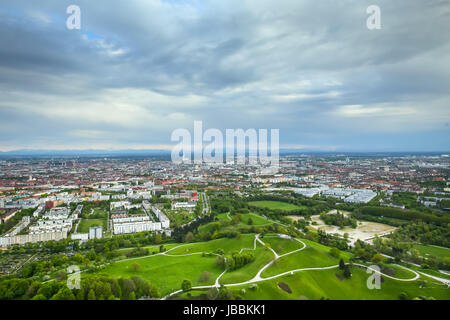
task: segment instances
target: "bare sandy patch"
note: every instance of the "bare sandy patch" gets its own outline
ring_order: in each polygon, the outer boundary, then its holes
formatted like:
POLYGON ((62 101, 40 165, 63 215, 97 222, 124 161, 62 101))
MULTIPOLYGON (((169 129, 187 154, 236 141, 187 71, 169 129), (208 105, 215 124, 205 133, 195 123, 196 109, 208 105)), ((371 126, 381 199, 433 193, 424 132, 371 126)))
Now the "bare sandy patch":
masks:
MULTIPOLYGON (((377 236, 381 237, 393 232, 398 228, 384 224, 373 222, 362 221, 358 221, 358 225, 355 229, 347 227, 341 229, 336 226, 331 226, 327 225, 321 220, 319 215, 311 216, 311 220, 317 224, 315 225, 310 225, 315 229, 320 229, 326 232, 331 234, 335 234, 343 237, 345 233, 348 233, 349 237, 350 244, 353 245, 358 239, 366 242, 371 243, 373 239, 377 236)), ((341 213, 346 214, 345 211, 341 213)))

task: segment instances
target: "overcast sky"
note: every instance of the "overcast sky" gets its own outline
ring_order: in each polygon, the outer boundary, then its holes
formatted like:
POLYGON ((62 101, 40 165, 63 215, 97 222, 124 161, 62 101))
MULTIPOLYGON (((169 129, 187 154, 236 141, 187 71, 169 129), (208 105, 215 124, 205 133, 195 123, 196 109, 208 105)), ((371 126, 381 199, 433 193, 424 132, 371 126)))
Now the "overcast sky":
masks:
POLYGON ((192 129, 194 120, 202 120, 205 128, 255 128, 280 129, 281 147, 331 151, 450 151, 450 2, 446 0, 275 0, 110 0, 106 1, 54 0, 2 0, 0 7, 0 150, 29 149, 91 149, 168 148, 172 131, 178 128, 192 129), (81 9, 81 30, 66 29, 66 7, 76 3, 81 9), (367 30, 367 6, 377 4, 381 9, 381 30, 367 30))

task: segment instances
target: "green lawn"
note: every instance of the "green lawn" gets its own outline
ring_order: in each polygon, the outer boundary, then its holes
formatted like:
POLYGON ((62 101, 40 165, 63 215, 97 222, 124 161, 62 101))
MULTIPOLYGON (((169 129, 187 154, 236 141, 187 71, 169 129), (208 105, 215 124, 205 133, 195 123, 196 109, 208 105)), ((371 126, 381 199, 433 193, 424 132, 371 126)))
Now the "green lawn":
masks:
POLYGON ((402 279, 410 279, 415 277, 416 275, 412 272, 398 266, 390 264, 385 264, 384 266, 394 270, 394 274, 388 274, 390 275, 397 278, 402 279))
POLYGON ((253 223, 251 224, 257 226, 264 225, 268 225, 273 223, 273 222, 257 214, 253 213, 248 213, 250 214, 242 214, 241 217, 241 224, 246 225, 248 225, 248 220, 251 219, 253 223))
POLYGON ((224 221, 229 221, 232 220, 228 217, 229 213, 220 213, 222 214, 218 214, 217 217, 220 220, 218 221, 226 220, 224 221))
POLYGON ((77 232, 80 233, 88 233, 90 227, 102 226, 104 231, 106 230, 106 228, 107 224, 106 219, 82 219, 78 227, 77 232))
POLYGON ((284 202, 276 201, 254 201, 248 203, 249 205, 254 206, 261 208, 266 208, 274 210, 280 209, 278 210, 289 211, 298 210, 306 207, 303 207, 292 204, 284 202))
POLYGON ((338 269, 326 270, 303 271, 270 280, 257 283, 258 287, 255 291, 249 290, 250 285, 229 288, 237 295, 241 295, 245 300, 293 300, 306 299, 317 300, 323 298, 329 298, 333 300, 397 300, 401 292, 407 293, 410 299, 419 296, 433 297, 437 299, 450 299, 450 290, 443 285, 429 280, 426 288, 419 288, 420 284, 418 281, 408 282, 398 281, 386 278, 381 284, 381 290, 375 289, 371 290, 367 288, 367 280, 369 275, 365 269, 357 268, 351 268, 352 278, 341 280, 335 275, 343 273, 338 269), (293 294, 289 294, 281 289, 276 285, 281 281, 288 284, 293 294), (246 291, 244 295, 239 292, 243 287, 246 291))
POLYGON ((128 213, 129 216, 143 215, 147 215, 145 211, 144 210, 140 208, 141 209, 132 208, 134 209, 129 210, 128 213))
MULTIPOLYGON (((221 232, 235 231, 239 231, 242 233, 248 233, 250 228, 259 227, 265 226, 273 224, 278 222, 267 219, 257 214, 253 213, 248 214, 241 214, 241 221, 237 225, 233 225, 221 226, 220 229, 221 232), (253 225, 248 225, 248 220, 250 217, 253 221, 253 225)), ((223 221, 227 222, 232 221, 227 218, 226 214, 221 214, 217 216, 220 221, 214 221, 206 224, 199 227, 199 232, 210 232, 216 223, 221 223, 219 222, 223 221)), ((233 218, 233 215, 230 214, 230 217, 233 218)))
MULTIPOLYGON (((303 268, 325 267, 339 264, 339 260, 329 254, 330 248, 314 242, 303 239, 302 240, 307 246, 305 249, 287 256, 280 258, 263 272, 261 276, 263 277, 267 277, 292 270, 303 268)), ((350 254, 346 252, 341 252, 341 256, 346 260, 350 257, 350 254)), ((261 240, 266 241, 266 237, 261 240)))
MULTIPOLYGON (((421 277, 425 282, 425 286, 420 289, 421 281, 404 282, 383 277, 380 290, 371 290, 367 288, 367 280, 369 275, 364 268, 353 267, 351 279, 342 279, 342 271, 338 269, 302 271, 280 277, 275 279, 258 282, 256 290, 251 290, 249 285, 228 287, 235 293, 245 299, 257 300, 278 299, 321 299, 322 297, 339 300, 352 299, 365 299, 369 300, 398 299, 400 293, 406 293, 410 299, 419 296, 433 297, 437 299, 450 299, 450 289, 443 285, 429 278, 421 277), (286 282, 292 290, 292 294, 287 293, 278 287, 278 281, 286 282), (245 289, 245 293, 241 292, 240 289, 245 289)), ((225 238, 199 243, 192 243, 178 247, 168 253, 174 256, 156 255, 120 261, 106 267, 97 273, 107 274, 114 277, 130 277, 137 274, 157 286, 164 295, 179 289, 184 278, 190 280, 194 286, 212 285, 223 270, 216 265, 216 256, 203 256, 199 254, 184 256, 180 255, 204 252, 213 252, 220 248, 227 254, 238 251, 242 248, 253 249, 254 239, 254 234, 244 234, 238 239, 231 239, 225 238), (211 273, 210 279, 202 284, 199 280, 200 276, 205 270, 211 273), (130 268, 135 263, 139 264, 140 270, 133 272, 130 268)), ((339 264, 339 259, 332 257, 329 253, 330 248, 308 240, 300 239, 308 246, 301 251, 281 258, 263 272, 262 277, 267 277, 291 270, 304 268, 332 266, 339 264)), ((224 274, 220 280, 221 284, 239 283, 252 279, 261 268, 273 259, 273 253, 257 243, 255 254, 255 260, 241 268, 224 274)), ((261 239, 281 254, 303 247, 297 241, 266 236, 261 239)), ((386 265, 394 270, 393 276, 404 279, 415 277, 413 273, 393 265, 386 265)), ((348 252, 341 252, 341 256, 347 261, 350 256, 348 252)), ((168 248, 180 245, 172 243, 164 246, 168 248)), ((194 295, 197 296, 207 291, 196 291, 194 295)), ((159 246, 148 246, 152 248, 159 250, 159 246)))
POLYGON ((222 249, 225 254, 230 254, 235 251, 238 251, 242 248, 254 248, 254 234, 242 234, 239 239, 233 238, 234 239, 224 238, 213 240, 206 242, 192 243, 184 245, 169 252, 169 254, 175 255, 179 255, 192 253, 203 252, 214 252, 218 249, 222 249))
POLYGON ((450 249, 445 248, 426 245, 422 245, 416 244, 418 245, 414 245, 414 249, 418 250, 420 255, 424 257, 427 257, 431 255, 436 257, 443 258, 450 257, 450 249))
POLYGON ((303 244, 294 239, 284 239, 277 236, 265 236, 261 238, 262 241, 269 244, 272 249, 279 255, 280 255, 299 249, 303 247, 303 244))
POLYGON ((175 257, 160 255, 146 257, 131 259, 118 262, 108 266, 99 272, 101 274, 106 274, 113 277, 130 277, 137 275, 149 281, 158 287, 163 295, 177 290, 181 288, 181 284, 184 279, 190 280, 194 286, 205 285, 211 285, 223 270, 216 266, 216 256, 206 257, 202 257, 202 255, 196 255, 175 257), (199 283, 199 277, 205 271, 209 271, 212 275, 207 283, 199 283), (136 272, 131 271, 131 264, 138 263, 142 267, 136 272))
POLYGON ((87 217, 91 216, 95 216, 99 218, 105 218, 106 220, 107 216, 107 212, 105 210, 98 208, 94 208, 92 212, 92 214, 91 215, 89 211, 89 216, 87 217))
POLYGON ((192 213, 185 211, 171 211, 171 210, 165 212, 167 216, 170 220, 171 222, 171 226, 176 227, 181 225, 186 224, 195 219, 196 215, 192 211, 192 213))
POLYGON ((257 246, 257 250, 253 251, 255 255, 255 260, 252 262, 236 270, 230 272, 226 272, 219 281, 222 284, 233 283, 237 283, 247 281, 253 278, 261 268, 272 260, 274 256, 272 252, 268 250, 258 243, 257 246))
MULTIPOLYGON (((160 245, 151 245, 147 246, 141 247, 142 248, 148 249, 150 254, 154 251, 159 252, 160 245)), ((168 243, 166 244, 162 244, 166 250, 166 251, 172 248, 181 245, 178 243, 168 243)), ((118 249, 119 252, 124 255, 129 252, 135 249, 135 247, 130 247, 132 248, 126 248, 118 249)))
POLYGON ((413 265, 408 265, 408 268, 412 269, 416 271, 420 271, 430 275, 450 280, 450 275, 445 274, 433 269, 427 269, 419 267, 417 267, 413 265))

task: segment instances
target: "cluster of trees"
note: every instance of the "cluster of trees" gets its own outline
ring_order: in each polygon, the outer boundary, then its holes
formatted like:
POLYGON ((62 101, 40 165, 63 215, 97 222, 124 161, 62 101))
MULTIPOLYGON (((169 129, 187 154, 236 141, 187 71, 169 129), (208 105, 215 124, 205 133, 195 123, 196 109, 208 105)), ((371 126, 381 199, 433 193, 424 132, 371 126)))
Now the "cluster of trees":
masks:
POLYGON ((108 212, 110 208, 110 202, 112 201, 100 201, 96 202, 92 201, 83 201, 82 203, 74 204, 76 203, 71 204, 71 208, 73 211, 76 207, 76 206, 82 204, 83 206, 82 212, 81 214, 82 218, 87 219, 95 219, 101 219, 106 218, 106 212, 108 212), (105 213, 100 213, 92 214, 91 216, 91 211, 94 209, 100 209, 104 211, 105 213), (72 205, 74 208, 72 209, 72 205))
POLYGON ((449 209, 450 207, 450 199, 448 200, 443 200, 439 202, 438 207, 442 209, 449 209))
POLYGON ((218 193, 215 193, 210 196, 211 208, 212 212, 217 214, 230 212, 231 214, 238 213, 248 213, 248 207, 247 202, 240 197, 230 192, 222 192, 218 193))
POLYGON ((0 300, 28 299, 37 300, 134 300, 142 297, 159 298, 160 294, 158 289, 147 281, 137 276, 126 278, 115 279, 100 275, 87 275, 81 279, 80 289, 70 289, 67 285, 67 281, 51 281, 44 283, 37 282, 30 279, 10 279, 0 282, 0 300))
MULTIPOLYGON (((228 289, 223 286, 219 288, 214 287, 209 289, 206 294, 203 294, 195 298, 196 299, 201 298, 199 299, 208 300, 241 300, 243 299, 239 296, 234 296, 231 290, 228 289)), ((188 291, 191 289, 190 282, 189 280, 184 280, 181 287, 184 292, 188 291)), ((191 293, 187 293, 188 300, 192 298, 191 293)))
POLYGON ((213 221, 214 217, 213 215, 207 215, 199 217, 197 219, 188 224, 178 227, 173 230, 172 235, 173 239, 177 242, 184 242, 186 238, 186 236, 189 232, 193 234, 198 232, 198 227, 202 225, 213 221))
POLYGON ((320 228, 317 232, 317 239, 314 240, 324 245, 337 248, 340 250, 344 250, 345 251, 349 249, 349 247, 346 240, 332 235, 327 233, 321 229, 320 228))
POLYGON ((392 202, 398 204, 403 204, 408 209, 415 209, 420 207, 420 206, 417 201, 417 194, 412 192, 394 192, 392 195, 392 202))
POLYGON ((338 212, 335 214, 329 214, 321 213, 320 216, 321 220, 322 220, 328 225, 334 225, 339 227, 342 228, 346 226, 351 226, 349 227, 356 228, 357 226, 357 220, 353 218, 349 218, 338 212))
POLYGON ((299 215, 307 217, 321 213, 330 210, 331 206, 325 201, 322 201, 306 198, 300 195, 294 194, 288 197, 279 195, 267 194, 261 194, 255 195, 246 200, 250 201, 276 201, 283 202, 299 206, 299 209, 286 211, 285 210, 264 208, 249 205, 251 210, 268 216, 272 218, 282 220, 285 215, 299 215))
POLYGON ((237 252, 232 253, 231 256, 227 256, 221 255, 216 258, 216 264, 222 268, 224 268, 228 270, 234 270, 238 269, 255 260, 255 257, 253 253, 248 251, 245 251, 241 253, 237 252))
POLYGON ((307 226, 311 223, 308 220, 304 219, 298 219, 298 220, 294 222, 294 226, 299 229, 303 231, 303 232, 307 232, 308 231, 307 226))
POLYGON ((425 268, 444 270, 450 270, 450 257, 441 257, 430 254, 424 256, 414 247, 418 242, 424 244, 432 245, 432 244, 444 246, 448 248, 449 234, 448 228, 441 227, 432 224, 428 224, 421 222, 416 223, 411 223, 401 227, 395 232, 387 238, 376 238, 373 242, 373 247, 378 251, 394 257, 396 261, 405 260, 422 266, 425 268))
POLYGON ((21 268, 18 274, 21 278, 30 278, 34 276, 39 276, 43 275, 45 271, 55 271, 68 266, 71 264, 80 264, 85 262, 88 263, 89 259, 80 255, 80 254, 69 257, 63 254, 54 254, 48 259, 44 259, 28 263, 21 268))
POLYGON ((351 259, 352 261, 359 260, 366 262, 372 261, 373 262, 377 262, 376 259, 376 255, 378 254, 377 250, 374 249, 374 247, 367 243, 357 240, 354 245, 352 249, 353 253, 353 257, 351 259))
POLYGON ((344 259, 340 259, 339 266, 339 268, 342 272, 343 270, 343 276, 348 279, 349 278, 351 277, 350 265, 345 263, 343 260, 344 259))
POLYGON ((149 250, 145 248, 135 248, 130 251, 126 253, 126 257, 129 258, 134 257, 145 256, 149 255, 149 250))
POLYGON ((387 217, 404 220, 409 220, 422 221, 439 225, 445 226, 450 223, 450 218, 447 214, 433 213, 429 213, 421 212, 413 210, 404 210, 395 208, 385 207, 363 207, 357 210, 363 217, 368 216, 376 216, 387 217))
POLYGON ((396 231, 390 238, 395 239, 399 242, 418 242, 424 244, 436 245, 445 247, 450 248, 450 228, 447 226, 440 226, 428 223, 420 222, 415 222, 400 226, 396 231))
POLYGON ((231 290, 228 289, 223 286, 222 285, 219 289, 215 288, 215 287, 208 290, 206 297, 209 300, 235 300, 242 299, 238 296, 234 296, 231 290))

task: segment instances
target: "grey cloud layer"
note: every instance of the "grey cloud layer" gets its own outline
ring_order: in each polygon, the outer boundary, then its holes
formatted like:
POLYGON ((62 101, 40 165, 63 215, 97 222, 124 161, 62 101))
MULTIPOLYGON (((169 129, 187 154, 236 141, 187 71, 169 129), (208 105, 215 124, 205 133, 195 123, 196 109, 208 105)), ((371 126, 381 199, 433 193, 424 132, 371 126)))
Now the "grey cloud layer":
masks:
POLYGON ((3 44, 0 49, 0 149, 31 147, 103 147, 144 146, 170 143, 170 132, 179 127, 192 127, 193 120, 203 120, 206 127, 227 128, 279 128, 281 144, 310 146, 325 149, 371 149, 413 149, 438 150, 450 149, 449 137, 450 50, 450 6, 448 1, 430 0, 377 1, 382 11, 382 30, 370 31, 365 27, 366 9, 372 1, 270 1, 266 0, 196 1, 39 1, 8 0, 0 5, 0 39, 3 44), (65 28, 65 8, 74 2, 82 9, 82 31, 70 31, 65 28), (410 137, 417 137, 417 146, 411 145, 410 137))

